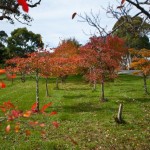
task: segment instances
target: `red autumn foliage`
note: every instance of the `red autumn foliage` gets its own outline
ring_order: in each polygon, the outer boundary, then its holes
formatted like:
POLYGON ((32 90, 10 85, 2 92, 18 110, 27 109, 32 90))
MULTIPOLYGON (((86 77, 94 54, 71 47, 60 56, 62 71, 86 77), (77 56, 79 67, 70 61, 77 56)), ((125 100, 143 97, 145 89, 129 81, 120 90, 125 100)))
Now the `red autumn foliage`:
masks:
POLYGON ((5 83, 1 81, 0 84, 1 89, 2 88, 6 88, 6 84, 5 83))
MULTIPOLYGON (((7 121, 8 122, 14 122, 16 123, 14 127, 13 127, 15 132, 17 133, 19 132, 21 127, 24 122, 25 121, 20 120, 20 118, 24 118, 24 117, 26 118, 25 125, 30 126, 33 128, 33 127, 38 126, 43 128, 47 125, 43 122, 40 123, 40 122, 36 120, 37 121, 29 121, 28 123, 27 119, 31 117, 31 115, 36 114, 31 110, 27 110, 24 112, 16 109, 16 108, 13 103, 12 104, 9 100, 8 102, 4 102, 1 106, 0 104, 0 109, 5 113, 5 117, 0 117, 3 119, 7 121)), ((50 103, 46 104, 42 107, 41 112, 44 113, 47 108, 52 105, 51 101, 50 103)), ((9 133, 11 128, 10 124, 8 125, 7 125, 5 129, 6 133, 9 133)), ((31 131, 27 129, 26 128, 25 133, 28 137, 31 133, 31 131)), ((57 129, 59 125, 55 120, 53 123, 52 121, 53 127, 54 125, 57 129)), ((31 109, 34 109, 35 108, 35 104, 33 104, 31 109)), ((54 112, 51 114, 56 114, 56 112, 54 112)), ((49 116, 48 114, 44 116, 49 116)))
POLYGON ((56 111, 52 111, 50 114, 50 116, 56 115, 58 113, 56 111))
POLYGON ((127 50, 125 46, 125 44, 123 40, 117 37, 113 36, 109 36, 105 38, 95 37, 90 38, 90 41, 85 46, 81 47, 79 51, 80 59, 80 66, 85 70, 86 70, 85 74, 86 78, 92 82, 100 82, 102 85, 102 94, 103 96, 102 101, 104 101, 104 81, 105 83, 108 79, 112 79, 117 77, 117 70, 119 69, 121 61, 122 61, 122 57, 126 54, 127 50))
POLYGON ((0 69, 0 75, 3 74, 7 73, 6 72, 6 70, 4 69, 0 69))

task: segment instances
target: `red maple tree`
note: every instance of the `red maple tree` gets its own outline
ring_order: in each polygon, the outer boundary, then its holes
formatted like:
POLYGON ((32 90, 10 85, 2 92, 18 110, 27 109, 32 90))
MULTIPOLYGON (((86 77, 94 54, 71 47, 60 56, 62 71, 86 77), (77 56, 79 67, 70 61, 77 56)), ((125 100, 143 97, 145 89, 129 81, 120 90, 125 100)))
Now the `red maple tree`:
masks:
POLYGON ((123 40, 115 36, 114 37, 110 36, 104 38, 98 37, 91 37, 89 42, 87 44, 80 48, 80 65, 87 70, 86 73, 86 78, 92 82, 97 83, 95 82, 100 82, 101 84, 102 89, 101 101, 105 101, 106 100, 104 97, 104 84, 108 79, 112 79, 116 77, 117 77, 117 68, 118 70, 122 59, 122 58, 127 51, 126 47, 125 49, 125 44, 123 40))

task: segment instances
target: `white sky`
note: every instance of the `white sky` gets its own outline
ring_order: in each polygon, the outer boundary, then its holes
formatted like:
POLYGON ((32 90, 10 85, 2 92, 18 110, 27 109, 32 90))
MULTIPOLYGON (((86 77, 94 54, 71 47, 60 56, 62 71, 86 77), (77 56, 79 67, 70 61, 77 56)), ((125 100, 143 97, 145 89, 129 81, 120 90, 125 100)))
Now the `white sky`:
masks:
POLYGON ((107 8, 109 1, 111 2, 111 0, 55 0, 56 1, 48 0, 42 0, 41 4, 40 6, 39 4, 37 8, 30 9, 29 12, 30 16, 34 18, 34 20, 31 24, 31 26, 24 25, 20 23, 17 22, 13 25, 5 21, 1 21, 0 24, 0 30, 4 30, 10 36, 10 32, 17 28, 26 27, 28 30, 33 32, 37 34, 41 34, 44 43, 50 47, 56 47, 62 39, 71 38, 76 38, 81 44, 85 44, 88 40, 90 36, 89 36, 84 33, 87 33, 94 32, 93 28, 92 28, 86 23, 79 22, 79 17, 76 16, 73 20, 71 18, 73 13, 76 12, 79 14, 90 13, 92 9, 93 14, 94 13, 98 13, 100 9, 101 19, 101 24, 104 28, 107 24, 107 29, 110 30, 113 26, 116 20, 111 19, 106 17, 106 13, 101 7, 107 8))

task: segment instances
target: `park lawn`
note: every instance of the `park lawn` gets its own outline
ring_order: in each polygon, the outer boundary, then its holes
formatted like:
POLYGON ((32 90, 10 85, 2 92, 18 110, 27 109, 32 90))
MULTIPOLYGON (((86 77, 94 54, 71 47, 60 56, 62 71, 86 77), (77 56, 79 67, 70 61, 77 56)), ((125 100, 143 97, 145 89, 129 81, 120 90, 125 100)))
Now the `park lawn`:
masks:
MULTIPOLYGON (((5 150, 73 150, 71 149, 80 150, 100 150, 98 149, 107 150, 134 150, 132 149, 141 150, 146 150, 150 149, 150 96, 144 94, 143 87, 143 81, 141 77, 129 75, 119 75, 119 77, 113 82, 106 83, 105 88, 105 95, 108 101, 104 103, 99 101, 100 93, 100 85, 97 86, 97 90, 93 92, 91 86, 86 82, 85 82, 81 76, 73 76, 68 78, 65 84, 60 84, 60 90, 55 90, 55 79, 49 79, 49 89, 50 97, 45 97, 45 80, 41 78, 40 81, 40 98, 41 106, 49 102, 53 102, 53 105, 45 111, 47 112, 56 111, 59 113, 54 116, 44 116, 40 114, 32 116, 33 117, 24 120, 25 123, 29 120, 36 120, 42 123, 44 122, 47 125, 42 129, 39 127, 34 129, 30 129, 30 126, 22 126, 20 132, 16 133, 12 129, 10 133, 5 133, 5 127, 10 122, 1 123, 0 128, 0 142, 1 144, 0 149, 5 150), (119 125, 114 121, 114 118, 117 114, 119 103, 124 103, 123 113, 123 117, 126 123, 119 125), (59 128, 55 128, 51 123, 56 120, 60 124, 59 128), (24 130, 31 130, 31 136, 25 136, 24 130), (40 131, 44 131, 47 133, 42 136, 40 131)), ((0 104, 9 100, 16 105, 22 110, 29 110, 35 101, 35 83, 34 78, 28 77, 26 82, 22 83, 18 77, 12 85, 10 81, 6 80, 7 88, 4 89, 0 89, 0 104)), ((148 85, 150 85, 150 81, 148 79, 148 85)), ((0 112, 1 117, 4 114, 0 112)))

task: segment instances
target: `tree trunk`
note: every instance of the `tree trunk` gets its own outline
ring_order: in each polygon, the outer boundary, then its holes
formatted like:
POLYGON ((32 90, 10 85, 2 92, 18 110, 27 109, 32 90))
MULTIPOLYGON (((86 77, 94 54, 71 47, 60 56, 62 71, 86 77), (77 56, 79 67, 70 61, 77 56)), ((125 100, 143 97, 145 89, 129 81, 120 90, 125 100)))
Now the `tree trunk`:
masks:
POLYGON ((46 96, 49 97, 48 84, 48 78, 46 76, 46 96))
POLYGON ((21 81, 24 83, 26 81, 25 74, 24 72, 21 72, 21 81))
POLYGON ((57 76, 56 81, 56 89, 59 89, 59 78, 57 76))
MULTIPOLYGON (((14 80, 12 76, 11 81, 13 85, 14 80)), ((11 75, 13 76, 13 72, 11 75)))
POLYGON ((144 84, 144 88, 145 94, 148 94, 147 83, 147 79, 145 75, 143 77, 144 84))
POLYGON ((104 102, 106 101, 104 95, 104 81, 102 79, 101 86, 101 100, 99 101, 104 102))
POLYGON ((36 71, 36 105, 37 103, 36 111, 39 112, 39 72, 37 68, 36 71))
POLYGON ((96 80, 94 80, 93 87, 93 91, 97 90, 96 89, 96 80))

